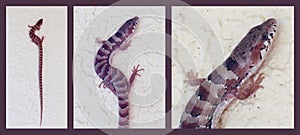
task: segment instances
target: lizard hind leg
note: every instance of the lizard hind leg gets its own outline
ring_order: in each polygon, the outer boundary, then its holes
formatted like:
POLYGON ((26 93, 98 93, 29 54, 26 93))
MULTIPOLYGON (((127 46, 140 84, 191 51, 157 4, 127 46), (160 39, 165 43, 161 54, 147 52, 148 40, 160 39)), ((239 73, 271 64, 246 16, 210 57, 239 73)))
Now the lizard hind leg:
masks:
POLYGON ((239 89, 235 95, 238 99, 243 100, 247 98, 253 93, 260 88, 264 88, 263 87, 261 84, 262 80, 265 78, 261 72, 256 79, 257 80, 254 80, 254 76, 250 77, 249 80, 250 81, 245 82, 245 84, 239 88, 239 89))
POLYGON ((95 44, 96 43, 99 45, 103 44, 108 41, 104 40, 101 40, 98 36, 95 40, 95 44))
POLYGON ((41 39, 41 41, 42 43, 45 38, 44 34, 41 39))
POLYGON ((38 43, 35 43, 39 45, 37 46, 41 46, 42 45, 45 38, 45 36, 42 36, 40 40, 39 39, 38 43))
POLYGON ((113 94, 117 96, 117 93, 113 85, 108 83, 107 81, 103 81, 99 84, 99 88, 101 88, 102 85, 104 87, 102 88, 107 88, 111 90, 113 94))
POLYGON ((132 74, 129 80, 130 85, 132 85, 133 81, 134 81, 136 76, 140 76, 141 75, 137 72, 143 71, 145 69, 143 68, 139 69, 139 63, 136 67, 134 66, 132 70, 132 74))

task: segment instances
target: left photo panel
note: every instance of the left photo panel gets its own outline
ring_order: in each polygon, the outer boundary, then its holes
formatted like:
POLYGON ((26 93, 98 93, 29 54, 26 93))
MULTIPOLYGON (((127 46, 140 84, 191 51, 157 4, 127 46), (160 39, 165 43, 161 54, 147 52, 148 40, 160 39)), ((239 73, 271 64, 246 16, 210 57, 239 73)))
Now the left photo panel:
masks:
POLYGON ((67 7, 63 6, 7 6, 6 9, 6 128, 12 129, 17 128, 67 128, 67 7))

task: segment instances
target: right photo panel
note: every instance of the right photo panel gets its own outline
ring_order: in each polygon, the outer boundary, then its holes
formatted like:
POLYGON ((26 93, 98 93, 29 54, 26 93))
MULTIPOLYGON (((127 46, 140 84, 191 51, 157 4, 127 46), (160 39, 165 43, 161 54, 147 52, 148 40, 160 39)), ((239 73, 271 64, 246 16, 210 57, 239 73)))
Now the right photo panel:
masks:
POLYGON ((196 129, 203 128, 294 128, 294 6, 258 6, 230 7, 178 6, 172 6, 172 128, 192 128, 196 129))

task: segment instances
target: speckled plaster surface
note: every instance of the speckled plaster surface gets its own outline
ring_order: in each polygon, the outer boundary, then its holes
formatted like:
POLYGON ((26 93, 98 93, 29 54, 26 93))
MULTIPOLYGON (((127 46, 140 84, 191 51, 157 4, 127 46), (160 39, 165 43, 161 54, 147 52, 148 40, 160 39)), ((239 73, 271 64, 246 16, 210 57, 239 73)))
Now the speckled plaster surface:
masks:
POLYGON ((74 8, 74 37, 74 101, 74 128, 118 128, 118 104, 117 99, 109 89, 99 88, 98 86, 102 80, 97 75, 94 70, 94 58, 96 53, 100 46, 94 42, 96 37, 106 40, 115 33, 118 28, 127 20, 135 16, 140 16, 140 26, 131 40, 131 45, 126 50, 117 52, 112 61, 112 65, 119 69, 129 78, 131 74, 131 70, 133 66, 138 64, 146 70, 140 72, 141 76, 137 76, 130 93, 130 128, 165 128, 165 122, 164 112, 165 108, 165 76, 164 78, 165 70, 164 66, 165 60, 164 50, 165 46, 165 31, 164 7, 120 7, 116 6, 112 7, 80 7, 78 6, 74 8))
POLYGON ((41 18, 45 19, 41 29, 36 35, 45 35, 45 39, 43 43, 44 58, 43 61, 43 84, 44 100, 43 123, 41 128, 67 128, 67 39, 67 7, 22 7, 20 6, 16 7, 8 6, 6 9, 6 66, 6 128, 38 128, 40 119, 40 102, 39 95, 38 72, 38 55, 39 57, 38 47, 32 42, 28 35, 29 31, 28 25, 33 25, 41 18))
POLYGON ((186 73, 191 69, 199 73, 199 77, 205 78, 213 69, 224 61, 238 43, 247 33, 252 27, 261 23, 267 19, 273 17, 277 19, 278 25, 278 34, 274 42, 274 47, 268 56, 263 66, 260 71, 264 73, 266 77, 261 84, 265 87, 260 89, 247 99, 242 101, 238 100, 234 102, 225 112, 222 117, 221 122, 222 127, 227 128, 294 128, 294 26, 294 7, 172 7, 172 17, 173 21, 172 26, 173 46, 172 55, 173 59, 172 70, 172 78, 173 82, 172 91, 172 128, 178 128, 181 115, 188 100, 198 87, 191 87, 184 83, 186 73))

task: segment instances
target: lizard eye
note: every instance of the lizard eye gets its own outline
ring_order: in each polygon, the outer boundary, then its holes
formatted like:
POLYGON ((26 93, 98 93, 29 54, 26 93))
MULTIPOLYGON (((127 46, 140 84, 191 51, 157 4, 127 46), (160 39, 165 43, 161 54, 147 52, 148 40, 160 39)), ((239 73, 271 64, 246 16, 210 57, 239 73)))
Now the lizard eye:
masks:
POLYGON ((262 40, 264 41, 268 40, 268 35, 266 31, 262 36, 262 40))

